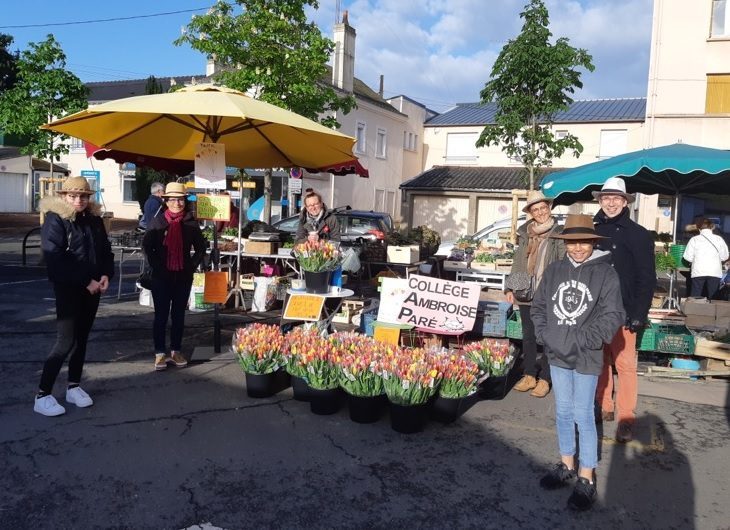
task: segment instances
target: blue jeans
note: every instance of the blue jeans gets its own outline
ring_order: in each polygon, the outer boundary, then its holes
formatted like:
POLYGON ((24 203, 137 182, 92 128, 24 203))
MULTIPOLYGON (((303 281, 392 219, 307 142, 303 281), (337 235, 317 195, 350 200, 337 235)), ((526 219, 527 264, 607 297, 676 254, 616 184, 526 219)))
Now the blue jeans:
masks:
POLYGON ((581 468, 596 468, 598 459, 597 450, 597 431, 594 419, 594 403, 598 376, 581 374, 575 371, 551 365, 552 387, 556 405, 556 423, 559 449, 561 456, 574 456, 576 451, 575 426, 578 425, 578 432, 580 448, 579 464, 581 468))

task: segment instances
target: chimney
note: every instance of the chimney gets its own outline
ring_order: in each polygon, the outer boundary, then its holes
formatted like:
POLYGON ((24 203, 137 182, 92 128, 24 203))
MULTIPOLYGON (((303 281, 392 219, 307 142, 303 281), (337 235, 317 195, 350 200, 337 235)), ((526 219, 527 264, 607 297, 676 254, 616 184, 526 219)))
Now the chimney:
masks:
POLYGON ((380 74, 379 79, 379 92, 378 92, 380 97, 383 98, 384 92, 384 75, 382 74, 380 74))
POLYGON ((216 57, 214 53, 213 55, 209 56, 207 60, 206 69, 206 77, 210 77, 217 73, 219 69, 218 65, 216 62, 216 57))
POLYGON ((354 28, 349 25, 348 20, 348 12, 344 11, 341 23, 335 24, 334 29, 334 41, 335 45, 334 56, 334 62, 332 72, 333 76, 332 81, 333 85, 342 90, 349 93, 353 92, 354 72, 355 46, 356 33, 354 28))

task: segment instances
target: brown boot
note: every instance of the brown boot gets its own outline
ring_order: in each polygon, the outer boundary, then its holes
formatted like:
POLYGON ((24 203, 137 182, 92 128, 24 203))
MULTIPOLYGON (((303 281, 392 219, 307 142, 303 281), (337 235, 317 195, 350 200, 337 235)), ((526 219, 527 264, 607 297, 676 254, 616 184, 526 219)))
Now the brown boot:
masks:
POLYGON ((537 386, 537 382, 536 378, 530 375, 524 375, 517 383, 514 387, 514 390, 522 392, 527 392, 525 391, 531 390, 537 386))
POLYGON ((540 379, 537 383, 535 387, 530 394, 531 396, 535 397, 542 398, 548 395, 550 391, 550 386, 548 382, 544 380, 540 379))

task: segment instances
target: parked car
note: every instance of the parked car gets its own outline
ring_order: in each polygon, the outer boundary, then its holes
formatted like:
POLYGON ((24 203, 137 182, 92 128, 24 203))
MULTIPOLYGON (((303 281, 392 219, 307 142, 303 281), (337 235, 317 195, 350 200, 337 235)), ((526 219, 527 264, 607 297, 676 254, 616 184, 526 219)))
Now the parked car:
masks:
MULTIPOLYGON (((511 245, 507 240, 499 238, 500 234, 509 233, 511 226, 512 218, 508 217, 497 221, 480 230, 471 237, 478 245, 485 241, 487 246, 498 247, 503 244, 511 245)), ((457 241, 446 241, 441 244, 435 255, 443 255, 448 257, 457 241)), ((553 214, 560 225, 564 225, 565 221, 566 215, 562 214, 553 214)), ((527 215, 523 214, 517 218, 517 228, 527 221, 527 215)))
MULTIPOLYGON (((341 239, 342 243, 354 243, 359 238, 370 240, 383 240, 393 229, 393 222, 390 214, 381 212, 353 210, 348 207, 335 208, 336 216, 340 225, 341 239)), ((295 215, 274 223, 274 228, 289 233, 293 237, 296 233, 299 221, 299 216, 295 215)))

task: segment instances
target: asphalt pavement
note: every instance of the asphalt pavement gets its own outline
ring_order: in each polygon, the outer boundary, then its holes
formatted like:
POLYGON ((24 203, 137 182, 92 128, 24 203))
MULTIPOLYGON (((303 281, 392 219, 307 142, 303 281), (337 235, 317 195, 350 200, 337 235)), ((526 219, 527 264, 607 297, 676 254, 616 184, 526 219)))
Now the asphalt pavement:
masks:
MULTIPOLYGON (((597 471, 598 500, 592 512, 576 514, 564 508, 570 490, 540 491, 538 479, 558 459, 552 395, 540 400, 512 390, 504 399, 480 401, 453 424, 429 423, 424 432, 407 436, 391 430, 387 416, 374 425, 351 423, 345 409, 332 416, 313 416, 307 403, 294 401, 290 389, 268 399, 247 398, 242 371, 230 353, 194 356, 188 368, 154 372, 151 339, 152 309, 138 305, 131 279, 125 280, 123 297, 104 296, 92 333, 82 385, 96 401, 93 407, 81 410, 69 404, 66 415, 48 419, 31 411, 40 371, 55 336, 53 294, 36 257, 20 267, 21 230, 11 230, 0 216, 0 406, 0 528, 92 528, 179 529, 200 525, 223 528, 650 528, 705 529, 727 528, 730 523, 730 415, 727 380, 687 381, 641 379, 636 439, 625 446, 613 442, 615 423, 599 426, 601 460, 597 471)), ((190 356, 195 347, 213 345, 211 313, 188 313, 183 353, 190 356)), ((221 316, 224 351, 235 328, 251 320, 275 317, 231 312, 221 316)), ((63 369, 54 394, 62 398, 66 373, 63 369)))

